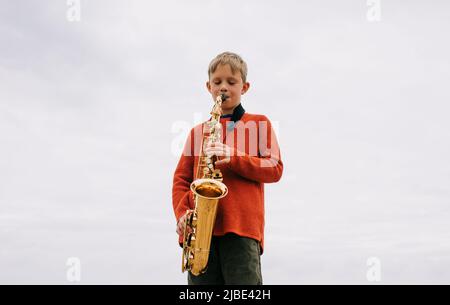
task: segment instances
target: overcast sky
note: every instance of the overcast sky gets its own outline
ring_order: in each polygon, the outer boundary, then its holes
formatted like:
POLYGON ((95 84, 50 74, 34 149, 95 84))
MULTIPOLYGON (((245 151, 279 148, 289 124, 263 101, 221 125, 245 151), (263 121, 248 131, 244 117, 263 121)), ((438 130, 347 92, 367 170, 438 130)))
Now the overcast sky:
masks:
POLYGON ((212 103, 205 86, 209 61, 221 51, 238 52, 248 63, 251 89, 241 100, 247 112, 265 114, 277 128, 285 172, 279 184, 266 184, 266 245, 261 264, 265 284, 348 283, 369 284, 367 260, 374 256, 381 265, 381 283, 450 283, 450 105, 450 45, 447 32, 450 27, 450 2, 443 0, 380 0, 381 18, 365 0, 278 1, 238 0, 153 1, 81 0, 80 20, 70 22, 74 8, 59 0, 0 0, 0 283, 69 284, 67 258, 77 257, 81 264, 81 284, 186 284, 186 274, 181 274, 181 250, 178 246, 171 200, 172 177, 186 133, 197 121, 207 119, 212 103))

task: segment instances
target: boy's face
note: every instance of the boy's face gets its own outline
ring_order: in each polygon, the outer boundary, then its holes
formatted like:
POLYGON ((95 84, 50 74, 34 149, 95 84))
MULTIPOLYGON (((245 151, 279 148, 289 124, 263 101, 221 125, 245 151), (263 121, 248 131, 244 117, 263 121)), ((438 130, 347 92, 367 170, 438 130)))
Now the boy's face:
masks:
POLYGON ((217 67, 215 72, 210 75, 210 79, 207 83, 207 89, 211 94, 214 102, 219 94, 225 93, 229 97, 226 101, 222 103, 222 110, 223 114, 232 114, 235 107, 240 104, 241 95, 246 93, 249 88, 250 84, 248 82, 244 83, 243 82, 241 75, 239 71, 236 71, 233 75, 230 65, 226 64, 227 65, 220 65, 217 67))

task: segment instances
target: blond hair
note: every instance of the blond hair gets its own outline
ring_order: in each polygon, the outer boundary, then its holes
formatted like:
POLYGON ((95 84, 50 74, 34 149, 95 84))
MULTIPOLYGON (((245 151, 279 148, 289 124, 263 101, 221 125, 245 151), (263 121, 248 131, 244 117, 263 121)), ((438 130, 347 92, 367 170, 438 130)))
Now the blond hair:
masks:
POLYGON ((208 77, 210 78, 212 73, 214 73, 219 65, 224 65, 228 64, 231 68, 233 75, 236 71, 240 72, 243 83, 246 83, 247 75, 247 65, 245 62, 238 54, 230 52, 223 52, 215 57, 209 64, 208 73, 208 77))

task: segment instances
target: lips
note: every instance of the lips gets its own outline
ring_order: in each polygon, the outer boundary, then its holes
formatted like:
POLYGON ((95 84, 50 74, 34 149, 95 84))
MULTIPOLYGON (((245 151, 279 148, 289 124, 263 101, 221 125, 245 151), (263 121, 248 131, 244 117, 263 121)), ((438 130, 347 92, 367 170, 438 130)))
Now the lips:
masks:
POLYGON ((230 99, 230 96, 224 93, 221 94, 222 99, 222 103, 223 103, 230 99))

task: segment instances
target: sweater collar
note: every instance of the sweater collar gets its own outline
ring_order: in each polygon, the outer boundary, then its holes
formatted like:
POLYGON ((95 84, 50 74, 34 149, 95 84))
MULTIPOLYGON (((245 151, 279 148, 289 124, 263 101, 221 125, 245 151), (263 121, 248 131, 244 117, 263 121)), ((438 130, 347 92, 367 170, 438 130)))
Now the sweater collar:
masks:
POLYGON ((235 123, 241 119, 245 112, 245 110, 242 105, 241 102, 239 105, 234 108, 233 113, 234 114, 230 114, 222 115, 221 118, 226 118, 231 117, 231 120, 229 121, 233 121, 235 123))
POLYGON ((230 131, 234 129, 236 122, 240 120, 244 114, 245 113, 245 109, 243 108, 242 104, 239 104, 238 106, 234 108, 233 113, 234 114, 230 114, 222 115, 221 118, 226 118, 231 117, 231 120, 227 122, 227 130, 230 131))

